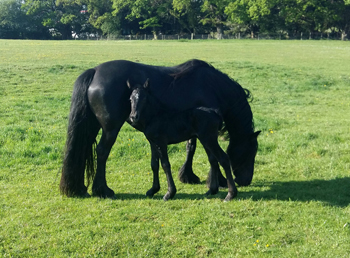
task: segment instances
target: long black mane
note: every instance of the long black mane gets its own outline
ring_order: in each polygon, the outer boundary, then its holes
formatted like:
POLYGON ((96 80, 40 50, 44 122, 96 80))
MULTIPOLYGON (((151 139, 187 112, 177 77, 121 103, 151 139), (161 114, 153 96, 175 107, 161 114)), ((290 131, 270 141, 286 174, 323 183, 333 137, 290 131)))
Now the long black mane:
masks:
POLYGON ((174 67, 173 68, 177 71, 175 72, 170 74, 174 79, 175 81, 181 78, 185 78, 188 75, 194 72, 197 68, 204 67, 212 67, 211 65, 204 61, 196 59, 192 59, 174 67))

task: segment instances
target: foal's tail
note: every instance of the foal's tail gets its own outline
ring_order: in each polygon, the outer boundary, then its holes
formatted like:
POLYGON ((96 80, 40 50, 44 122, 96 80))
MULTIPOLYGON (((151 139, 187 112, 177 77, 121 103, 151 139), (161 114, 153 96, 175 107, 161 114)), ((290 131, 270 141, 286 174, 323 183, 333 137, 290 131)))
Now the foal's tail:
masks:
POLYGON ((87 185, 89 185, 95 174, 95 163, 94 165, 95 156, 96 136, 100 128, 96 118, 89 107, 87 95, 87 90, 93 78, 95 73, 94 69, 87 70, 78 77, 75 83, 71 102, 65 151, 63 159, 62 174, 60 184, 60 189, 61 193, 67 196, 87 196, 87 188, 84 183, 84 173, 86 167, 86 173, 87 185))

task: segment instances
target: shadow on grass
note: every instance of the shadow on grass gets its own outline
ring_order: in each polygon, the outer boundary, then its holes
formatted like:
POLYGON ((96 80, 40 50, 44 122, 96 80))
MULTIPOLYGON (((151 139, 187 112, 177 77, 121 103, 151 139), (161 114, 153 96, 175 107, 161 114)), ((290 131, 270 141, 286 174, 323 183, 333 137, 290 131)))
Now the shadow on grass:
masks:
MULTIPOLYGON (((161 200, 163 199, 163 195, 160 193, 158 193, 151 198, 150 197, 146 197, 146 195, 129 193, 117 193, 119 194, 115 194, 114 199, 117 200, 125 200, 146 199, 161 200)), ((173 200, 180 199, 197 200, 209 198, 221 198, 217 195, 216 195, 208 197, 203 194, 194 194, 180 193, 178 192, 173 199, 173 200)))
POLYGON ((262 200, 270 200, 293 201, 305 202, 314 201, 319 201, 332 206, 337 206, 344 207, 350 204, 350 177, 346 177, 344 178, 338 178, 330 180, 293 181, 283 182, 268 182, 263 185, 255 184, 253 181, 252 187, 269 187, 269 189, 265 191, 254 190, 254 191, 239 191, 237 198, 243 199, 262 200))
MULTIPOLYGON (((280 182, 266 182, 263 184, 256 184, 253 182, 250 188, 257 188, 262 187, 270 189, 265 190, 260 190, 244 191, 244 187, 238 187, 238 192, 237 199, 250 199, 255 201, 266 200, 295 201, 303 202, 316 201, 322 202, 328 205, 344 207, 350 204, 350 177, 346 177, 344 178, 340 178, 329 180, 294 181, 280 182)), ((198 200, 205 199, 224 199, 227 194, 227 189, 220 189, 220 191, 217 195, 209 196, 205 196, 205 191, 203 188, 203 193, 194 194, 190 194, 178 192, 175 196, 173 200, 180 199, 198 200)), ((118 200, 143 199, 147 198, 145 195, 128 193, 119 193, 114 196, 118 200)), ((164 196, 159 193, 150 199, 161 200, 164 196)))

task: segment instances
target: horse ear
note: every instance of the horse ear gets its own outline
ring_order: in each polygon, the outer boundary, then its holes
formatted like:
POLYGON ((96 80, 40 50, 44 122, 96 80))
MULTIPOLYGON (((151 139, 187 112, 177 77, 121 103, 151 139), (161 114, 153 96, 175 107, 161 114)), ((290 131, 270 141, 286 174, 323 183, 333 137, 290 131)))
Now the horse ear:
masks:
POLYGON ((149 79, 148 77, 144 84, 144 88, 147 89, 149 86, 149 79))
POLYGON ((129 89, 132 89, 132 86, 130 84, 129 78, 126 82, 127 85, 129 89))

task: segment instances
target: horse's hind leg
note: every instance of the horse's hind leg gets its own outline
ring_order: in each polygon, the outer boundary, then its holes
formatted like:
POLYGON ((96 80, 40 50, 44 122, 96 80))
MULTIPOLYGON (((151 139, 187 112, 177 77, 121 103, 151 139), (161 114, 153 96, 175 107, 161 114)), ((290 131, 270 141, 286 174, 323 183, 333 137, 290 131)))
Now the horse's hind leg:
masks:
POLYGON ((195 152, 196 146, 196 138, 191 138, 193 139, 188 140, 186 146, 186 151, 187 153, 186 160, 182 167, 180 168, 178 177, 180 181, 184 183, 195 184, 199 184, 200 182, 200 178, 194 174, 192 167, 193 163, 193 157, 195 152))
POLYGON ((112 147, 118 135, 119 129, 114 130, 109 132, 103 131, 101 139, 96 149, 97 155, 97 166, 96 173, 92 188, 93 195, 105 198, 107 197, 110 198, 114 197, 114 191, 107 186, 106 177, 106 163, 112 147))
MULTIPOLYGON (((183 183, 196 184, 200 184, 200 178, 196 175, 194 174, 193 169, 193 159, 196 148, 196 146, 197 138, 193 138, 189 140, 188 139, 186 146, 186 151, 187 153, 186 160, 182 167, 180 168, 178 178, 179 176, 179 180, 183 183)), ((218 175, 219 182, 219 186, 222 187, 227 188, 227 181, 225 177, 224 177, 221 172, 219 168, 217 171, 215 171, 218 175)), ((208 176, 207 181, 207 185, 211 184, 210 183, 210 179, 214 169, 215 169, 220 166, 211 166, 208 176)))

